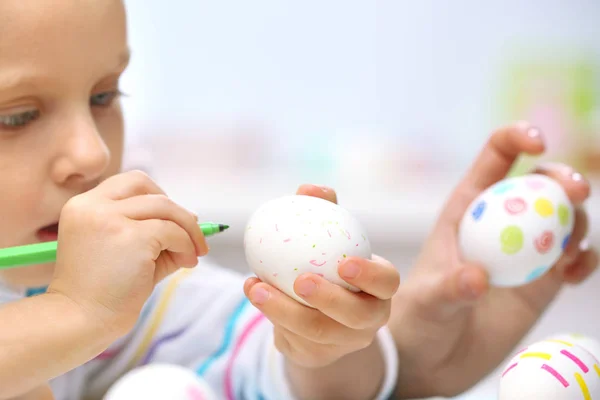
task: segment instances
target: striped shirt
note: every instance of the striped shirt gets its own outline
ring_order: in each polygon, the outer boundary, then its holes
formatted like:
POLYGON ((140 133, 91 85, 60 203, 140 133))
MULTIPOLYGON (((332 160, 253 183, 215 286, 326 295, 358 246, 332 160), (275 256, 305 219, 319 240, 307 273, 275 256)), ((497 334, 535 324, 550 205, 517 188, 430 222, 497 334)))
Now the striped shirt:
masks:
MULTIPOLYGON (((147 302, 134 329, 93 360, 57 378, 50 382, 56 400, 101 399, 115 381, 132 369, 152 363, 165 363, 181 365, 193 370, 209 384, 219 399, 270 400, 293 399, 284 371, 284 358, 273 346, 273 325, 247 299, 243 292, 243 282, 245 277, 232 271, 214 266, 201 261, 197 268, 180 270, 160 283, 147 302)), ((397 357, 391 336, 386 328, 379 331, 379 342, 382 348, 387 367, 386 380, 377 399, 387 399, 392 392, 397 374, 397 357)), ((31 290, 27 293, 18 293, 0 286, 0 302, 15 300, 25 295, 37 294, 40 290, 31 290)))

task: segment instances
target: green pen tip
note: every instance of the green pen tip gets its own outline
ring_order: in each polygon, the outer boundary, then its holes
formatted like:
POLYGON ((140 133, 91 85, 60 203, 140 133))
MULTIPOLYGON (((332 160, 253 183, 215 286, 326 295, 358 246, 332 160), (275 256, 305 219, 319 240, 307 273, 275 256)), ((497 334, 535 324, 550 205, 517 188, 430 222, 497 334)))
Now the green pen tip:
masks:
POLYGON ((228 229, 229 227, 229 225, 222 224, 220 227, 220 231, 222 232, 228 229))

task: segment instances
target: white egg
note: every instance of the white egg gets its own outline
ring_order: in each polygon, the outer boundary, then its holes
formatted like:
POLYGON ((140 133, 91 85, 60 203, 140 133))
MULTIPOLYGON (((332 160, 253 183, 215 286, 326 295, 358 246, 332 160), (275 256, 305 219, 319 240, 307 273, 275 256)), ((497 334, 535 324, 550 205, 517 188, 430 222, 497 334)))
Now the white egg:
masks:
POLYGON ((134 399, 157 400, 218 400, 216 395, 205 381, 189 369, 175 365, 157 363, 137 368, 129 372, 116 382, 109 390, 103 400, 130 400, 134 399))
POLYGON ((558 340, 563 341, 567 343, 576 344, 586 349, 600 362, 600 342, 597 340, 591 337, 577 333, 562 333, 553 335, 548 338, 550 340, 558 340))
POLYGON ((543 175, 532 174, 524 176, 505 179, 492 186, 479 195, 471 204, 462 219, 459 229, 459 243, 464 260, 480 263, 488 271, 491 284, 495 286, 518 286, 531 282, 544 274, 558 261, 571 234, 574 222, 573 207, 564 190, 557 182, 543 175))
POLYGON ((370 259, 372 255, 370 244, 365 231, 358 221, 346 210, 338 205, 319 198, 300 195, 277 198, 262 205, 252 216, 247 224, 244 241, 245 254, 249 267, 262 281, 269 283, 303 304, 309 305, 296 294, 293 288, 294 282, 299 275, 306 273, 320 274, 329 281, 354 291, 358 290, 341 279, 337 271, 339 263, 348 257, 353 256, 370 259))
POLYGON ((577 345, 557 340, 544 340, 536 343, 520 351, 510 360, 503 371, 500 381, 499 394, 498 400, 530 400, 534 399, 547 400, 595 400, 600 399, 600 368, 597 361, 588 351, 577 345))

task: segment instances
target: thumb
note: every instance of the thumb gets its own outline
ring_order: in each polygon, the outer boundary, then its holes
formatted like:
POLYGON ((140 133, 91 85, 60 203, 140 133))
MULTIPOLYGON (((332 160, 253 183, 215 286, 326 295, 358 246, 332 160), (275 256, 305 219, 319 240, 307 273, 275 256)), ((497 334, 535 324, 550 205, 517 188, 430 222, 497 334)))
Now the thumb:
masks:
POLYGON ((336 204, 338 203, 337 195, 334 189, 325 186, 320 186, 309 184, 302 184, 298 189, 296 194, 309 196, 316 197, 329 201, 336 204))
POLYGON ((435 315, 439 318, 446 318, 465 308, 471 307, 477 303, 489 290, 489 282, 487 273, 481 266, 474 264, 464 264, 457 268, 447 270, 440 274, 435 276, 430 273, 422 277, 428 281, 419 283, 419 290, 420 304, 424 312, 435 315))

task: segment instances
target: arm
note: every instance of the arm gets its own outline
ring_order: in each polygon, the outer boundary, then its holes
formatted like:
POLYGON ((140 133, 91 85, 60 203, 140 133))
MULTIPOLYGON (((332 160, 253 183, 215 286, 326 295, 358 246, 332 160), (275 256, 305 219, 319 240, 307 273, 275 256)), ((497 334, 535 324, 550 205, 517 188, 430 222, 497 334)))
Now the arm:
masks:
POLYGON ((3 327, 0 331, 0 399, 8 399, 31 391, 52 379, 86 362, 102 351, 114 338, 105 328, 90 320, 80 307, 62 295, 56 294, 44 294, 4 305, 0 309, 0 319, 3 327))
POLYGON ((305 399, 331 398, 358 399, 384 399, 388 397, 394 388, 397 377, 398 364, 397 353, 392 337, 387 328, 379 330, 377 340, 363 350, 347 355, 330 365, 322 368, 313 369, 300 366, 288 362, 285 366, 290 386, 298 398, 305 399))

